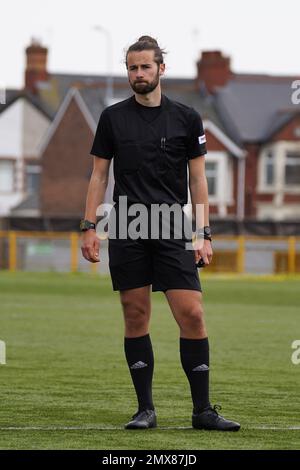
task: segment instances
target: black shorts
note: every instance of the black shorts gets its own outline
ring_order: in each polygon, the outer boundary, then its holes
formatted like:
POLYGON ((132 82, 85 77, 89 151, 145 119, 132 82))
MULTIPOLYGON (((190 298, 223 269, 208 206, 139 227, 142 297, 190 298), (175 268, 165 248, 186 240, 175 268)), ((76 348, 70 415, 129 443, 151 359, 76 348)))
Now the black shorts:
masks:
POLYGON ((194 251, 185 249, 187 240, 171 238, 169 239, 145 239, 139 238, 135 240, 128 238, 126 239, 109 239, 109 267, 113 286, 113 290, 123 290, 141 287, 152 284, 152 291, 165 291, 169 289, 184 289, 201 291, 201 287, 197 268, 195 262, 195 258, 194 251))

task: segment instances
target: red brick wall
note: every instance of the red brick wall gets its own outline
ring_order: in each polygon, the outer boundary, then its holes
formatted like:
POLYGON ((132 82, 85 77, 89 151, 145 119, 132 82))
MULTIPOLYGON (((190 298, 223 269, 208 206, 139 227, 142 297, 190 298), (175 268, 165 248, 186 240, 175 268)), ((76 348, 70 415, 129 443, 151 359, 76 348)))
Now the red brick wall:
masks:
POLYGON ((260 202, 268 202, 272 203, 273 201, 274 195, 272 194, 262 193, 258 193, 256 197, 256 200, 260 202))
POLYGON ((73 98, 61 121, 45 151, 41 159, 42 169, 40 198, 41 196, 41 211, 43 216, 73 216, 80 217, 84 215, 85 202, 89 179, 92 169, 93 158, 89 155, 93 138, 93 134, 76 102, 73 98))
POLYGON ((286 140, 289 141, 300 141, 300 137, 296 137, 296 136, 294 132, 295 128, 300 128, 300 115, 296 115, 284 128, 280 129, 276 134, 275 133, 271 140, 274 141, 286 140))
POLYGON ((43 47, 39 44, 35 43, 26 48, 26 59, 25 82, 25 88, 35 94, 37 93, 37 81, 47 81, 49 77, 47 70, 47 60, 48 48, 43 47))
POLYGON ((218 140, 216 138, 209 130, 205 130, 205 133, 207 141, 207 147, 208 151, 227 151, 227 150, 222 143, 218 140))
POLYGON ((209 209, 210 214, 214 215, 218 215, 218 207, 212 204, 210 204, 209 209))
POLYGON ((255 144, 246 144, 245 148, 247 152, 246 163, 245 188, 245 217, 254 217, 256 214, 256 207, 257 195, 256 191, 257 183, 257 168, 258 160, 259 146, 255 144))
POLYGON ((232 164, 233 170, 233 205, 227 206, 228 214, 233 215, 237 215, 237 205, 238 179, 238 159, 234 157, 232 157, 232 161, 233 165, 232 164))
POLYGON ((291 194, 285 194, 284 197, 284 203, 290 204, 292 203, 296 203, 300 204, 300 194, 293 194, 289 193, 291 194))
POLYGON ((233 74, 230 69, 230 58, 223 56, 221 51, 203 51, 200 59, 197 63, 197 77, 196 82, 199 87, 200 82, 204 82, 207 90, 209 93, 213 93, 216 87, 220 86, 224 86, 232 76, 233 74))

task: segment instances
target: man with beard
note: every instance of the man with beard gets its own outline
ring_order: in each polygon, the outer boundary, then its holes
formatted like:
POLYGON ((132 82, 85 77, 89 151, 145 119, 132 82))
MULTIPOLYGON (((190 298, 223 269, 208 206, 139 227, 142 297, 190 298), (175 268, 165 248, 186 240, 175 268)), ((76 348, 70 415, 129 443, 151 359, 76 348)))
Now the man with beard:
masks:
POLYGON ((109 266, 114 290, 119 291, 125 324, 124 346, 126 358, 138 401, 138 409, 125 429, 146 429, 156 427, 156 415, 152 395, 152 381, 154 361, 149 329, 151 310, 150 289, 164 292, 173 315, 180 329, 180 353, 181 363, 190 385, 193 404, 192 424, 194 428, 227 431, 237 431, 241 426, 218 415, 218 406, 212 407, 209 400, 209 347, 202 303, 201 288, 196 264, 201 258, 206 266, 212 261, 211 233, 209 226, 208 192, 205 174, 205 136, 200 115, 192 108, 171 100, 161 92, 160 78, 165 72, 163 53, 155 39, 143 35, 137 42, 130 46, 126 54, 126 64, 129 82, 134 92, 130 98, 106 108, 101 114, 91 152, 94 157, 94 167, 87 195, 85 218, 80 225, 84 232, 82 248, 83 256, 91 262, 99 262, 99 240, 96 234, 96 209, 104 200, 110 162, 113 157, 115 184, 113 197, 117 216, 121 211, 120 198, 126 196, 129 206, 139 203, 148 208, 158 204, 178 205, 182 214, 182 208, 187 202, 187 190, 189 185, 193 209, 198 205, 205 207, 203 225, 196 227, 196 242, 193 250, 186 249, 186 242, 192 239, 184 235, 180 238, 174 237, 174 226, 170 223, 172 234, 168 240, 159 235, 158 239, 140 237, 136 239, 127 234, 126 238, 109 236, 109 266), (189 169, 189 179, 187 175, 187 165, 189 169))

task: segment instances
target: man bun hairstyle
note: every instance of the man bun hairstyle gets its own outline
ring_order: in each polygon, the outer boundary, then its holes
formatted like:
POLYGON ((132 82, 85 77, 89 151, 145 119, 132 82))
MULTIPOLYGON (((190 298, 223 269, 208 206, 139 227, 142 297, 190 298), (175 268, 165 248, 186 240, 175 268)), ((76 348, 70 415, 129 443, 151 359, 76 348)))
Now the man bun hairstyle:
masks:
POLYGON ((164 54, 167 54, 164 50, 160 48, 156 39, 151 37, 147 35, 143 35, 134 43, 129 47, 126 53, 126 60, 125 58, 126 67, 128 67, 127 59, 128 55, 128 53, 133 52, 138 52, 146 50, 153 50, 154 52, 154 60, 157 64, 159 67, 159 65, 164 63, 164 54))
POLYGON ((158 47, 158 44, 156 39, 151 37, 152 36, 144 35, 139 38, 137 42, 150 42, 154 44, 158 47))

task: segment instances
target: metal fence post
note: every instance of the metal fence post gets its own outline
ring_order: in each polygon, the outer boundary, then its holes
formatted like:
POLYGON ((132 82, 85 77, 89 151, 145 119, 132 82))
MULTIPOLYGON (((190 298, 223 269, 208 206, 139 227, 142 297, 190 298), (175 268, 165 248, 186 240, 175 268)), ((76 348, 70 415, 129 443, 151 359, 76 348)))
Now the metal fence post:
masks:
POLYGON ((240 273, 244 273, 245 271, 245 236, 241 235, 237 237, 238 248, 237 251, 237 272, 240 273))
POLYGON ((294 236, 289 236, 288 239, 288 273, 295 273, 296 269, 296 237, 294 236))
POLYGON ((9 270, 11 271, 15 271, 17 267, 17 235, 15 231, 9 231, 8 237, 9 241, 9 270))
POLYGON ((78 242, 79 238, 78 233, 74 232, 71 232, 70 235, 70 239, 71 259, 71 272, 77 272, 78 270, 78 242))

